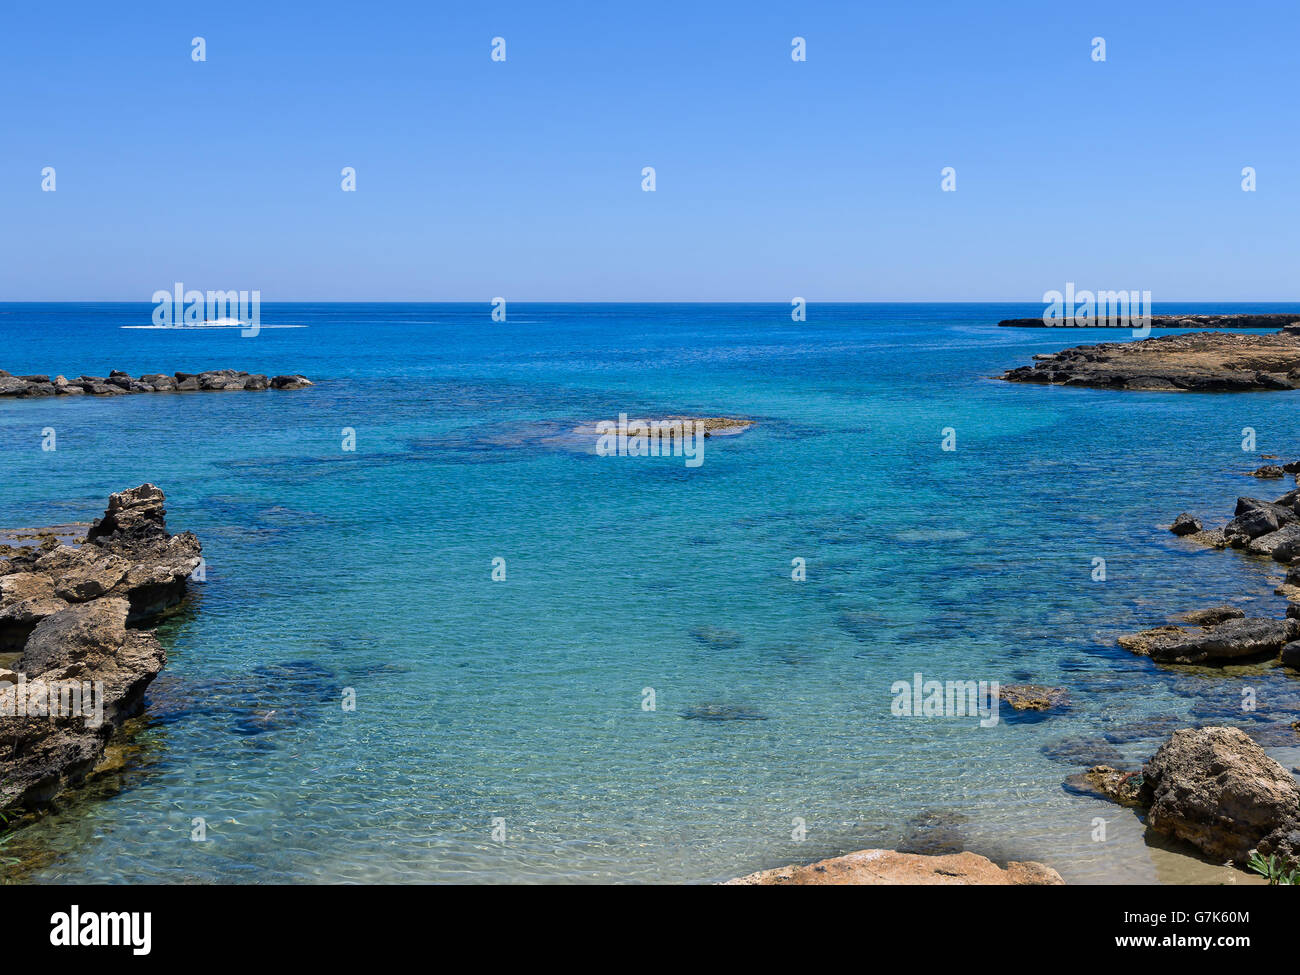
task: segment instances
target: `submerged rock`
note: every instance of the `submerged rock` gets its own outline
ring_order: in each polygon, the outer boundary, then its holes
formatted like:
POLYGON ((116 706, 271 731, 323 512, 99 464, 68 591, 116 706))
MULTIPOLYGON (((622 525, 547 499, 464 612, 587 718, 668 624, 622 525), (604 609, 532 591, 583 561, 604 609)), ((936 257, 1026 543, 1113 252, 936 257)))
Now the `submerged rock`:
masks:
POLYGON ((1004 869, 985 857, 969 852, 932 856, 883 850, 864 850, 802 866, 790 866, 760 871, 725 882, 730 885, 1063 885, 1064 881, 1055 870, 1036 862, 1009 862, 1004 869))
POLYGON ((740 646, 743 642, 743 637, 737 632, 729 629, 708 625, 692 628, 690 635, 704 646, 714 650, 729 650, 740 646))
POLYGON ((1074 794, 1106 799, 1130 807, 1141 807, 1140 791, 1143 780, 1141 772, 1133 770, 1125 771, 1106 765, 1096 765, 1083 772, 1068 776, 1064 783, 1066 790, 1074 794))
POLYGON ((748 706, 711 703, 689 707, 680 712, 681 717, 688 720, 721 721, 745 721, 768 720, 768 716, 756 709, 748 706))
POLYGON ((1009 684, 1000 686, 999 693, 1000 699, 1017 711, 1045 711, 1064 704, 1068 701, 1068 692, 1061 688, 1030 684, 1009 684))

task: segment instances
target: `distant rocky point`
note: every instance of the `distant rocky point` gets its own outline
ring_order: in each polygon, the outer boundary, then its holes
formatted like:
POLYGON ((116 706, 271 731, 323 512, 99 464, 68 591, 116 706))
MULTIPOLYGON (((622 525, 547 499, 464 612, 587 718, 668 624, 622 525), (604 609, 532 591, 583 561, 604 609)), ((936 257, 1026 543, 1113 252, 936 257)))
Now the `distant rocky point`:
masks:
POLYGON ((0 397, 34 398, 64 395, 86 395, 109 396, 158 392, 294 390, 314 385, 303 375, 281 375, 270 378, 264 375, 225 369, 197 373, 149 374, 134 378, 124 372, 113 370, 105 377, 83 375, 71 381, 63 376, 33 375, 15 376, 0 369, 0 397))
MULTIPOLYGON (((1300 313, 1270 313, 1254 314, 1243 314, 1167 315, 1151 315, 1148 322, 1144 319, 1141 324, 1158 329, 1202 329, 1206 328, 1225 329, 1274 329, 1300 323, 1300 313)), ((998 327, 1076 327, 1072 326, 1045 323, 1042 317, 999 320, 998 327)), ((1132 322, 1109 321, 1100 317, 1091 327, 1134 327, 1132 322)))
POLYGON ((1224 392, 1293 390, 1300 387, 1300 323, 1266 335, 1202 332, 1146 338, 1142 340, 1073 347, 1059 352, 1035 355, 1034 364, 1009 370, 1000 379, 1010 382, 1148 391, 1224 392))

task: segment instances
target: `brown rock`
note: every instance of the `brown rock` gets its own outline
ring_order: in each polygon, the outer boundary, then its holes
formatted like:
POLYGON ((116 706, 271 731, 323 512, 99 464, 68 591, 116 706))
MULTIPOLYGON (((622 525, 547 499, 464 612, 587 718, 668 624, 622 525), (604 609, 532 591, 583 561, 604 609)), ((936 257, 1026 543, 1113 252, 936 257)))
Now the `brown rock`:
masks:
POLYGON ((727 885, 1061 885, 1065 882, 1055 870, 1035 862, 1010 862, 1003 868, 982 856, 969 852, 932 856, 874 849, 856 852, 803 866, 790 866, 761 871, 728 881, 727 885))
POLYGON ((1035 711, 1044 711, 1065 704, 1068 700, 1068 692, 1061 688, 1030 684, 1011 684, 1000 686, 999 697, 1016 711, 1030 710, 1035 711))

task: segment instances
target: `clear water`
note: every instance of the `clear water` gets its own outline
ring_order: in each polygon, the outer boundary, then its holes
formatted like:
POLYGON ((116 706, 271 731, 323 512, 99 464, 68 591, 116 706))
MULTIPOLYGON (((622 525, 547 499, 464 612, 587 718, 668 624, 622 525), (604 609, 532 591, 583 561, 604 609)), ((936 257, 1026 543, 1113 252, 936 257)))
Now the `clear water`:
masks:
POLYGON ((1115 648, 1113 636, 1186 609, 1233 599, 1280 616, 1275 565, 1188 547, 1160 528, 1182 509, 1223 521, 1236 495, 1282 492, 1241 476, 1266 452, 1296 457, 1295 394, 1215 396, 1121 393, 1001 384, 988 378, 1041 352, 1128 334, 996 329, 997 319, 1039 313, 1027 305, 813 305, 804 324, 779 305, 519 305, 498 325, 485 305, 267 305, 262 322, 311 326, 260 333, 122 330, 148 321, 149 305, 0 305, 0 366, 14 373, 92 374, 233 368, 307 374, 318 384, 306 392, 0 401, 0 525, 18 527, 91 519, 111 492, 149 480, 167 491, 169 526, 199 534, 210 570, 190 609, 161 630, 170 655, 125 772, 17 834, 10 878, 45 882, 440 881, 705 881, 850 850, 952 839, 993 857, 1042 859, 1074 882, 1163 879, 1131 813, 1063 792, 1062 778, 1092 760, 1141 761, 1165 732, 1144 719, 1241 720, 1272 733, 1298 709, 1300 684, 1270 666, 1207 674, 1162 669, 1115 648), (892 717, 890 685, 919 671, 929 678, 1048 682, 1069 688, 1074 707, 1060 715, 981 728, 973 721, 892 717), (746 415, 760 422, 742 437, 710 439, 698 470, 675 458, 599 458, 565 441, 566 430, 620 414, 746 415), (730 705, 767 720, 689 721, 682 713, 702 704, 730 705), (1240 712, 1242 687, 1256 688, 1259 711, 1240 712), (807 559, 807 581, 791 580, 791 559, 807 559), (207 841, 191 841, 193 817, 207 820, 207 841), (58 450, 40 450, 43 428, 56 429, 58 450), (1095 816, 1109 820, 1108 840, 1093 841, 1095 816), (941 451, 943 428, 956 429, 957 450, 941 451), (1257 430, 1258 449, 1242 452, 1245 426, 1257 430), (1095 557, 1106 559, 1107 581, 1091 580, 1095 557), (507 580, 491 581, 496 556, 506 559, 507 580), (346 427, 356 430, 356 452, 340 449, 346 427), (356 690, 356 712, 340 707, 345 687, 356 690), (504 817, 506 843, 493 841, 493 818, 504 817), (643 688, 654 688, 657 709, 642 710, 643 688))

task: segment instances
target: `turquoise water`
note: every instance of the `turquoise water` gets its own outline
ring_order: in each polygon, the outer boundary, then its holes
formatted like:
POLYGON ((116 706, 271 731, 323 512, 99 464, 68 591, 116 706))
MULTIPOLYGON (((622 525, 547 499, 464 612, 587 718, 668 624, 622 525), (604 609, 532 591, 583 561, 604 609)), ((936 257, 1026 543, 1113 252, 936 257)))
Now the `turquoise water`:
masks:
MULTIPOLYGON (((1121 393, 1002 384, 988 378, 1038 353, 1128 333, 996 329, 998 318, 1038 314, 1031 305, 812 305, 803 324, 782 305, 510 305, 508 323, 492 323, 488 305, 268 305, 263 333, 123 330, 149 321, 150 305, 0 305, 0 366, 14 373, 172 372, 224 367, 308 374, 318 385, 302 392, 0 401, 0 525, 22 527, 93 518, 111 492, 149 480, 167 491, 169 527, 199 534, 209 569, 190 609, 160 631, 170 655, 128 771, 21 832, 12 845, 29 863, 15 878, 45 882, 444 881, 704 881, 869 846, 960 844, 995 857, 1043 859, 1072 881, 1154 881, 1160 873, 1131 813, 1063 792, 1062 777, 1093 760, 1140 761, 1168 729, 1146 719, 1237 720, 1274 735, 1300 702, 1298 682, 1267 666, 1209 675, 1160 669, 1113 646, 1115 634, 1225 599, 1281 616, 1275 565, 1188 547, 1160 528, 1185 509, 1221 523, 1237 495, 1275 492, 1243 476, 1265 452, 1297 457, 1293 393, 1211 396, 1121 393), (891 715, 891 685, 918 672, 942 680, 1040 681, 1069 687, 1074 707, 1044 720, 905 719, 891 715), (747 415, 759 423, 741 437, 709 438, 701 468, 674 458, 595 457, 566 436, 577 425, 621 414, 747 415), (704 721, 682 716, 703 705, 725 705, 754 720, 704 721), (1255 687, 1260 709, 1241 713, 1242 687, 1255 687), (1095 816, 1110 820, 1108 840, 1093 842, 1095 816), (43 428, 56 429, 58 450, 40 450, 43 428), (193 817, 206 819, 207 840, 191 841, 193 817), (793 558, 806 559, 807 581, 791 580, 793 558), (1257 450, 1242 452, 1245 426, 1257 431, 1257 450), (344 427, 356 430, 356 451, 341 450, 344 427), (495 557, 506 559, 506 580, 491 580, 495 557), (1096 557, 1106 559, 1106 582, 1091 579, 1096 557), (958 449, 940 449, 949 426, 958 449)), ((1188 305, 1158 311, 1246 310, 1188 305)))

